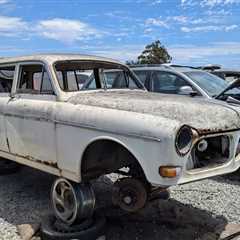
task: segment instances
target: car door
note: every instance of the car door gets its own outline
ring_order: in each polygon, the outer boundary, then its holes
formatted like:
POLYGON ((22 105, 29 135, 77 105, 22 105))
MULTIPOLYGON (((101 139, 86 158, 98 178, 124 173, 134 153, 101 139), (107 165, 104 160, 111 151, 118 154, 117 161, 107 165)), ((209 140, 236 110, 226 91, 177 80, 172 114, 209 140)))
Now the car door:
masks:
POLYGON ((170 72, 164 71, 153 71, 152 74, 151 78, 151 82, 150 87, 151 91, 156 92, 170 94, 179 94, 181 86, 182 87, 189 86, 193 88, 187 81, 175 74, 170 72))
POLYGON ((42 63, 26 63, 18 65, 18 72, 16 88, 15 92, 9 102, 6 109, 7 135, 11 152, 11 153, 25 158, 32 161, 39 161, 49 164, 55 164, 57 161, 56 153, 55 134, 54 111, 54 107, 56 103, 56 99, 48 72, 42 63))
POLYGON ((13 83, 13 81, 15 73, 15 65, 3 65, 1 66, 0 67, 0 151, 9 152, 8 140, 6 134, 6 125, 4 113, 7 105, 10 99, 10 94, 13 83))

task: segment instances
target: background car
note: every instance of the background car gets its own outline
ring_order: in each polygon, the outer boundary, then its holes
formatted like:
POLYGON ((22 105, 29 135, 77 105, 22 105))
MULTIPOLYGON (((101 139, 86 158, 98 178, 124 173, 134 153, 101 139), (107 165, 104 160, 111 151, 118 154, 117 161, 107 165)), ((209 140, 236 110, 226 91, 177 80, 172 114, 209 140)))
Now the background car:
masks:
MULTIPOLYGON (((193 97, 197 97, 214 98, 224 91, 229 85, 229 83, 223 79, 217 76, 202 70, 192 67, 187 66, 171 65, 140 65, 138 66, 132 66, 131 68, 148 90, 152 92, 156 92, 160 93, 171 94, 188 95, 193 97)), ((219 99, 226 100, 230 97, 240 100, 240 89, 236 88, 235 89, 231 89, 224 93, 219 99)))
POLYGON ((220 77, 228 82, 231 82, 235 80, 240 78, 240 70, 235 69, 231 69, 223 68, 219 65, 206 65, 208 66, 200 67, 203 70, 209 71, 208 72, 220 77))

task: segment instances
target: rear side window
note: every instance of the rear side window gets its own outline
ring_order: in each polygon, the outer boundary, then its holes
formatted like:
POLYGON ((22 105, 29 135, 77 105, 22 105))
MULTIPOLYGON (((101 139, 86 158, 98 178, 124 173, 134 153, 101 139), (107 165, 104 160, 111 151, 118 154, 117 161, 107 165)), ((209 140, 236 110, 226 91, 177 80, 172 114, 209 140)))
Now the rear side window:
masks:
MULTIPOLYGON (((92 76, 94 76, 93 70, 82 70, 76 69, 70 70, 72 69, 68 69, 60 70, 60 69, 56 72, 60 87, 64 90, 67 91, 78 91, 82 89, 83 85, 91 79, 93 80, 92 76)), ((93 82, 92 87, 92 88, 96 88, 93 82)))
POLYGON ((105 71, 104 75, 108 90, 109 89, 117 89, 128 88, 132 89, 133 88, 137 88, 137 86, 133 79, 125 72, 127 71, 121 70, 117 70, 113 71, 109 71, 111 72, 105 71))
POLYGON ((14 77, 15 70, 15 66, 11 66, 7 67, 7 66, 5 67, 0 67, 0 93, 10 93, 11 91, 12 86, 14 77))
POLYGON ((134 71, 134 72, 142 83, 145 85, 146 84, 148 72, 146 71, 134 71))
POLYGON ((33 64, 35 65, 24 65, 20 67, 20 78, 18 83, 17 92, 20 93, 42 94, 54 94, 50 78, 48 74, 43 65, 33 64))
POLYGON ((152 87, 154 92, 164 93, 169 94, 178 94, 181 87, 186 86, 190 86, 188 82, 185 81, 185 80, 174 74, 166 72, 159 72, 157 71, 153 73, 152 78, 152 87))

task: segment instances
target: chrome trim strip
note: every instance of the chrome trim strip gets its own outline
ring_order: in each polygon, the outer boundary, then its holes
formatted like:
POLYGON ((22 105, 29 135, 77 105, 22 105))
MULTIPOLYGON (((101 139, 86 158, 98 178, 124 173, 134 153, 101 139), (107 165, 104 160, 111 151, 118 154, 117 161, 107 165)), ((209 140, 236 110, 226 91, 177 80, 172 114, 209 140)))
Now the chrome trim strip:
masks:
POLYGON ((55 120, 51 120, 43 117, 27 116, 23 116, 15 114, 5 113, 4 116, 10 117, 14 117, 24 119, 28 119, 32 120, 39 121, 51 122, 55 124, 59 124, 68 126, 84 128, 85 129, 95 130, 112 134, 115 134, 123 136, 128 137, 140 138, 152 141, 161 142, 161 140, 160 138, 143 135, 131 133, 121 133, 116 131, 112 131, 104 129, 102 129, 92 125, 88 125, 81 123, 68 122, 55 120))

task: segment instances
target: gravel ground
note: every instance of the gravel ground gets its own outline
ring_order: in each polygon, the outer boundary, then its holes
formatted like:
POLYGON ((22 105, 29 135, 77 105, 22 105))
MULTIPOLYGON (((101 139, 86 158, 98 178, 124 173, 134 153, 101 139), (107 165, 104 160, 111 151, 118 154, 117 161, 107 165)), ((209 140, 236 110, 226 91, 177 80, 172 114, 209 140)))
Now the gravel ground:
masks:
POLYGON ((235 223, 240 223, 240 200, 239 196, 240 192, 240 172, 238 172, 227 176, 218 177, 211 179, 209 179, 198 182, 188 184, 171 188, 171 197, 182 203, 186 204, 190 204, 195 207, 204 210, 211 212, 213 216, 224 216, 228 222, 235 223))
MULTIPOLYGON (((171 199, 167 201, 156 201, 149 203, 147 207, 137 214, 127 214, 115 208, 111 205, 111 189, 112 183, 109 179, 114 179, 114 175, 102 178, 95 183, 94 186, 98 197, 100 196, 98 208, 101 208, 106 216, 108 221, 107 239, 113 240, 142 239, 157 240, 161 236, 162 240, 174 239, 183 240, 194 239, 218 239, 218 235, 222 232, 227 223, 240 223, 240 186, 240 173, 236 173, 231 175, 214 178, 171 188, 171 199)), ((0 189, 0 240, 11 239, 20 239, 17 233, 16 225, 28 223, 36 223, 40 222, 42 216, 50 211, 49 204, 49 193, 54 177, 50 175, 25 167, 19 173, 0 177, 1 186, 0 189)))

